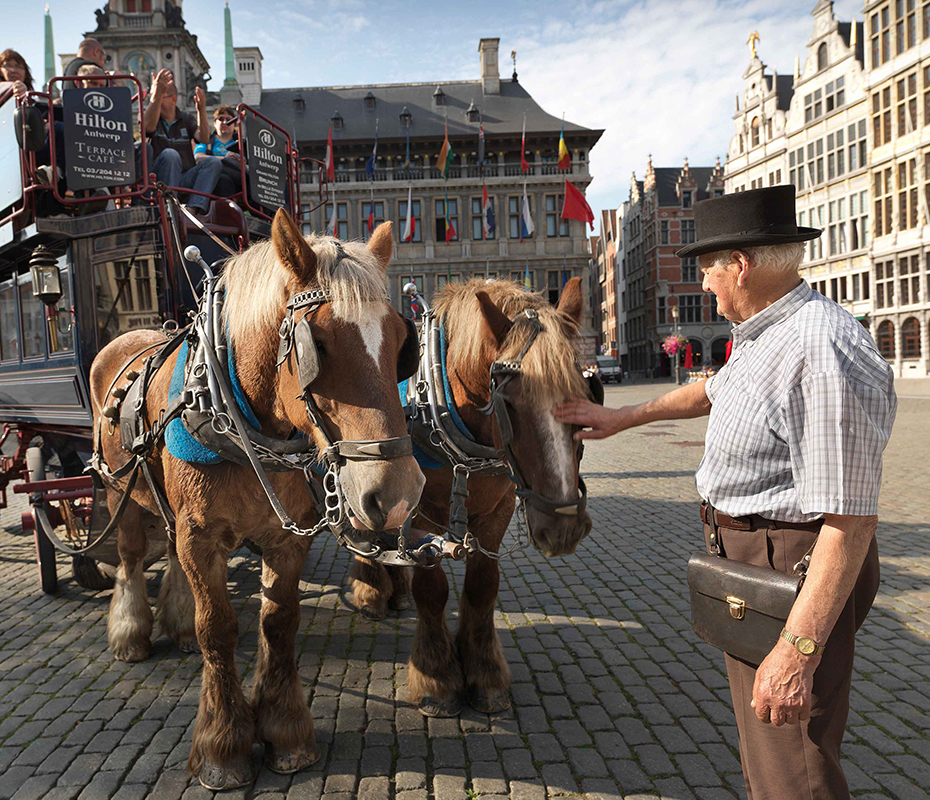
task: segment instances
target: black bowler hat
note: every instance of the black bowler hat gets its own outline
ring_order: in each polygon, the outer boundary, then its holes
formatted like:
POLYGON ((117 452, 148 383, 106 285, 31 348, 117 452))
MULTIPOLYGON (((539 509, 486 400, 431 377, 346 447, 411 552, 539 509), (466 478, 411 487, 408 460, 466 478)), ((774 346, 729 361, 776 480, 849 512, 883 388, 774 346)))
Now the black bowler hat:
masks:
POLYGON ((681 258, 723 250, 740 249, 746 247, 783 244, 806 241, 820 237, 822 233, 820 229, 801 227, 796 224, 795 185, 783 185, 740 192, 697 202, 693 208, 697 241, 678 250, 675 254, 681 258))

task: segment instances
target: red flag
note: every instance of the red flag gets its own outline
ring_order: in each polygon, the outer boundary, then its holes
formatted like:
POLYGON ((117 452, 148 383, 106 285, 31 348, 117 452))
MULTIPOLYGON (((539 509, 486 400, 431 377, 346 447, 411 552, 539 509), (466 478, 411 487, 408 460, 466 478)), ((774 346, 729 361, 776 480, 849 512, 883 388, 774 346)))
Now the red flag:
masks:
POLYGON ((326 180, 333 183, 335 179, 333 146, 333 142, 332 125, 331 123, 329 130, 325 161, 325 172, 326 180))
POLYGON ((526 120, 524 116, 520 155, 521 161, 521 170, 524 175, 529 169, 529 164, 526 159, 525 154, 526 149, 525 140, 525 134, 526 120))
POLYGON ((583 194, 566 179, 565 183, 564 202, 561 214, 561 218, 566 219, 573 219, 589 223, 593 232, 594 214, 590 206, 587 202, 583 194))
POLYGON ((689 342, 685 349, 684 364, 684 368, 688 370, 692 369, 693 365, 693 355, 692 346, 689 342))
POLYGON ((373 204, 369 207, 371 208, 370 212, 368 216, 368 223, 367 221, 369 235, 373 232, 374 222, 374 217, 373 204))
POLYGON ((732 339, 727 342, 725 352, 725 363, 728 362, 731 355, 732 347, 733 344, 732 339))

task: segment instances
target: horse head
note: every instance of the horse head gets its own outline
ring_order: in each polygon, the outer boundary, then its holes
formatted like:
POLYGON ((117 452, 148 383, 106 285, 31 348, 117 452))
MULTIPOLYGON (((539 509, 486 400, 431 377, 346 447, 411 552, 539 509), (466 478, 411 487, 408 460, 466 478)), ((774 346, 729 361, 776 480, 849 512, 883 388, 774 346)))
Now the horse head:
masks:
POLYGON ((225 313, 240 372, 251 369, 236 338, 249 335, 249 304, 262 305, 262 296, 274 299, 273 310, 251 312, 252 322, 274 329, 272 343, 279 356, 256 360, 278 365, 274 386, 273 414, 280 426, 296 428, 312 439, 321 452, 335 456, 334 443, 339 446, 339 478, 353 526, 377 531, 402 525, 419 500, 425 479, 404 440, 408 432, 396 384, 415 371, 419 353, 415 330, 391 305, 386 274, 393 252, 391 222, 378 226, 367 245, 314 235, 305 238, 289 215, 280 208, 272 225, 272 248, 267 259, 275 265, 252 265, 258 271, 235 292, 228 265, 225 313), (233 322, 240 333, 233 336, 233 322))
POLYGON ((495 417, 494 436, 497 447, 505 444, 502 437, 511 439, 506 449, 511 468, 522 478, 527 523, 535 546, 548 557, 572 553, 593 526, 586 509, 584 486, 579 474, 582 446, 572 438, 576 428, 557 422, 552 414, 557 404, 573 397, 591 397, 592 389, 580 372, 574 341, 582 320, 583 300, 579 277, 567 282, 557 308, 538 302, 526 302, 538 296, 525 293, 503 295, 497 299, 513 315, 515 304, 530 310, 509 317, 485 290, 476 292, 481 315, 481 333, 488 369, 503 368, 494 391, 500 396, 490 404, 495 417))

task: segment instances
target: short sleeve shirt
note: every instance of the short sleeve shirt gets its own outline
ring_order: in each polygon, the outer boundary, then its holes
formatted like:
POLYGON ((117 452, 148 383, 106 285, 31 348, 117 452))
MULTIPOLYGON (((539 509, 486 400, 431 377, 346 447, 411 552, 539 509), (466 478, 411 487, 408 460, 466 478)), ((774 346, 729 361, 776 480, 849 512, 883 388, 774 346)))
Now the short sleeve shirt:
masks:
POLYGON ((755 514, 774 520, 805 523, 827 514, 876 515, 884 449, 890 436, 897 406, 892 371, 864 327, 851 314, 803 283, 756 315, 734 327, 732 355, 725 367, 708 381, 704 389, 712 405, 702 461, 695 478, 699 494, 719 510, 734 517, 755 514))
POLYGON ((191 115, 178 111, 175 120, 170 124, 164 119, 160 117, 155 131, 149 135, 155 159, 165 149, 174 149, 180 154, 183 172, 187 171, 195 166, 195 161, 191 144, 197 129, 196 119, 191 115))

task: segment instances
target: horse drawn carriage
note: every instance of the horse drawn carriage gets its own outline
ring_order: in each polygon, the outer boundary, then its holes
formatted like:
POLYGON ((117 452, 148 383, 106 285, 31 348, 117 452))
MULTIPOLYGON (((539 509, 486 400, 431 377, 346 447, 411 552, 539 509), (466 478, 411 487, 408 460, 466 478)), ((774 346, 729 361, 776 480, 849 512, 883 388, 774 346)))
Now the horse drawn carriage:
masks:
MULTIPOLYGON (((28 494, 30 509, 23 514, 23 529, 34 531, 41 586, 46 593, 57 590, 56 550, 72 558, 76 582, 92 591, 110 587, 118 560, 115 536, 96 542, 107 521, 106 504, 95 494, 86 467, 91 455, 93 418, 88 377, 93 358, 109 342, 127 331, 184 327, 203 277, 183 262, 183 249, 194 245, 210 263, 270 236, 270 214, 250 185, 249 147, 241 149, 242 190, 232 197, 210 196, 207 214, 195 218, 178 201, 192 191, 159 184, 148 170, 150 154, 142 121, 141 87, 133 75, 114 75, 136 90, 133 97, 125 86, 92 90, 68 89, 62 105, 53 104, 51 87, 73 79, 53 78, 47 92, 33 92, 17 101, 9 91, 0 100, 0 446, 0 507, 6 507, 8 490, 28 494), (127 170, 117 184, 95 192, 71 187, 89 185, 87 171, 76 172, 77 164, 60 165, 55 146, 49 147, 50 174, 65 172, 65 181, 42 182, 35 153, 46 143, 46 119, 75 119, 90 128, 88 113, 76 118, 73 106, 81 101, 84 113, 92 108, 98 127, 130 133, 121 166, 127 170)), ((268 141, 275 142, 284 164, 273 178, 293 217, 300 219, 297 154, 286 131, 246 104, 237 108, 239 142, 259 139, 265 155, 268 141)), ((112 150, 96 182, 98 186, 114 173, 112 150)), ((151 538, 147 564, 164 554, 164 545, 151 538)))

